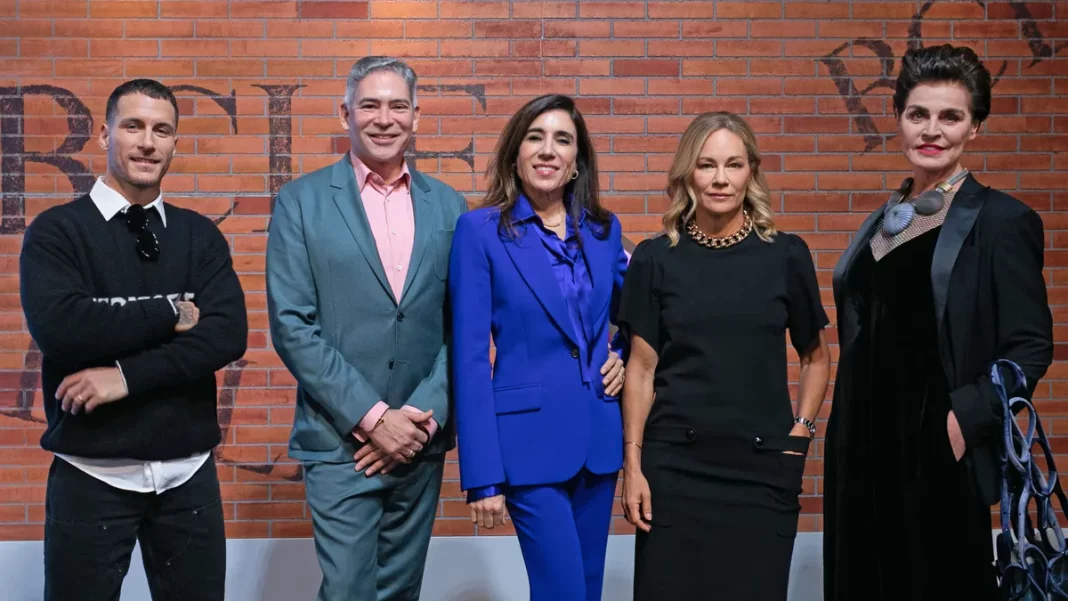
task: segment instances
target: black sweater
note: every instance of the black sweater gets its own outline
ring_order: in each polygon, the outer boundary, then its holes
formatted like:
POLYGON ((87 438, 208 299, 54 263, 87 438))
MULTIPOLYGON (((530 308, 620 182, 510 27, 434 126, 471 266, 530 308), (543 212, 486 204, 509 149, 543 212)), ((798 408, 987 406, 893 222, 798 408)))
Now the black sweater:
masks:
POLYGON ((220 443, 215 373, 244 354, 247 342, 247 316, 243 291, 233 268, 228 243, 211 220, 189 210, 166 204, 166 228, 155 211, 150 211, 150 229, 156 234, 161 250, 158 262, 144 261, 135 250, 135 239, 121 214, 106 221, 88 194, 39 214, 26 230, 20 261, 21 300, 29 331, 43 354, 42 386, 48 426, 40 442, 46 450, 83 457, 164 460, 185 457, 208 450, 220 443), (63 412, 54 392, 64 377, 90 367, 114 367, 119 362, 130 396, 75 415, 63 412), (199 323, 186 333, 174 333, 177 317, 170 300, 193 300, 200 312, 199 323))

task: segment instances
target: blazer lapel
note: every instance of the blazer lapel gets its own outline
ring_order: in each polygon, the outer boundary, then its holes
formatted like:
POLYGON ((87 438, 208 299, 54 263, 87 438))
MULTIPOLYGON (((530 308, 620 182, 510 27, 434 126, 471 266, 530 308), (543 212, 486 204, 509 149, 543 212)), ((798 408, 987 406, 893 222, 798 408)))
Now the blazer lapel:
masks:
POLYGON ((852 241, 835 266, 832 279, 834 296, 837 302, 845 278, 857 254, 865 245, 869 244, 872 237, 883 213, 883 208, 871 213, 862 224, 852 241))
POLYGON ((417 275, 434 229, 433 213, 434 209, 429 197, 430 187, 423 176, 414 170, 410 170, 410 187, 415 225, 415 233, 409 266, 402 291, 401 300, 405 298, 417 275))
POLYGON ((502 243, 521 276, 555 324, 573 344, 578 345, 566 304, 541 241, 528 224, 516 225, 516 234, 514 239, 502 236, 502 243))
POLYGON ((334 189, 333 200, 354 239, 361 250, 363 256, 383 289, 395 303, 397 302, 386 277, 377 248, 357 186, 353 166, 347 154, 344 158, 333 166, 331 185, 334 189))
POLYGON ((599 239, 593 235, 588 216, 581 230, 583 250, 591 283, 591 289, 590 298, 581 309, 583 316, 583 324, 586 340, 593 344, 594 326, 593 320, 598 314, 600 308, 609 302, 613 285, 613 275, 615 255, 610 252, 609 238, 599 239))
POLYGON ((931 277, 937 324, 940 343, 944 337, 943 331, 949 284, 951 275, 962 246, 972 229, 982 206, 982 192, 985 188, 969 174, 954 197, 938 237, 932 260, 931 277))

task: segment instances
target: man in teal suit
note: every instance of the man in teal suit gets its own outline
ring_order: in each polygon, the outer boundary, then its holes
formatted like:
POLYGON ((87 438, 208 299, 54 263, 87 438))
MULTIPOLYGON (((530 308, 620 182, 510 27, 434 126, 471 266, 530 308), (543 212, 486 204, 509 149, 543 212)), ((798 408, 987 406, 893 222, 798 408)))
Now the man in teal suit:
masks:
POLYGON ((290 456, 303 462, 308 504, 311 510, 317 555, 323 574, 318 601, 405 601, 418 599, 443 473, 444 454, 453 446, 448 375, 446 283, 450 246, 456 220, 467 208, 463 197, 450 187, 407 166, 403 154, 419 123, 415 73, 404 62, 386 57, 366 57, 352 67, 339 113, 352 150, 335 164, 303 176, 281 188, 274 207, 267 248, 267 294, 272 339, 279 356, 298 381, 295 418, 289 445, 290 456))

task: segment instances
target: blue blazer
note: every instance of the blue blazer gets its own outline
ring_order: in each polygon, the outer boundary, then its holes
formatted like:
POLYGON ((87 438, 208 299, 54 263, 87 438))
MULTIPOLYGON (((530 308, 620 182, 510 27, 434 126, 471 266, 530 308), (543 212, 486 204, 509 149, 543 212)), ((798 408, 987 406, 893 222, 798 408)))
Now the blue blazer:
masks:
POLYGON ((499 209, 481 208, 462 215, 457 223, 450 255, 449 293, 453 327, 452 369, 462 489, 466 490, 495 484, 532 485, 566 482, 584 467, 596 474, 616 473, 622 466, 622 424, 619 397, 605 395, 600 370, 609 352, 609 320, 615 316, 627 261, 622 245, 620 221, 613 215, 607 236, 599 240, 591 230, 591 219, 584 220, 579 230, 593 288, 588 306, 582 308, 590 350, 584 383, 576 338, 565 300, 553 273, 547 251, 530 223, 517 224, 514 238, 499 233, 499 209), (490 333, 497 351, 491 374, 490 333))

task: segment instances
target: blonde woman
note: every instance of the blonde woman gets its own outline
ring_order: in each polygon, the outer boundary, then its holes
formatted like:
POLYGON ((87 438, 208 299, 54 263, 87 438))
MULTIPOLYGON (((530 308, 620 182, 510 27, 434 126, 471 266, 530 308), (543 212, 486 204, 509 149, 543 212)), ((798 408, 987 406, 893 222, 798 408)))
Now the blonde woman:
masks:
POLYGON ((789 569, 800 507, 798 501, 807 452, 829 377, 829 356, 822 330, 827 323, 809 250, 800 237, 776 231, 754 135, 743 119, 728 112, 699 115, 684 133, 670 170, 667 190, 671 203, 663 219, 665 233, 638 244, 626 273, 618 322, 631 343, 623 401, 625 455, 623 504, 627 519, 638 528, 635 563, 635 600, 710 598, 770 601, 786 599, 789 569), (797 414, 793 412, 787 376, 786 332, 801 359, 797 414))

